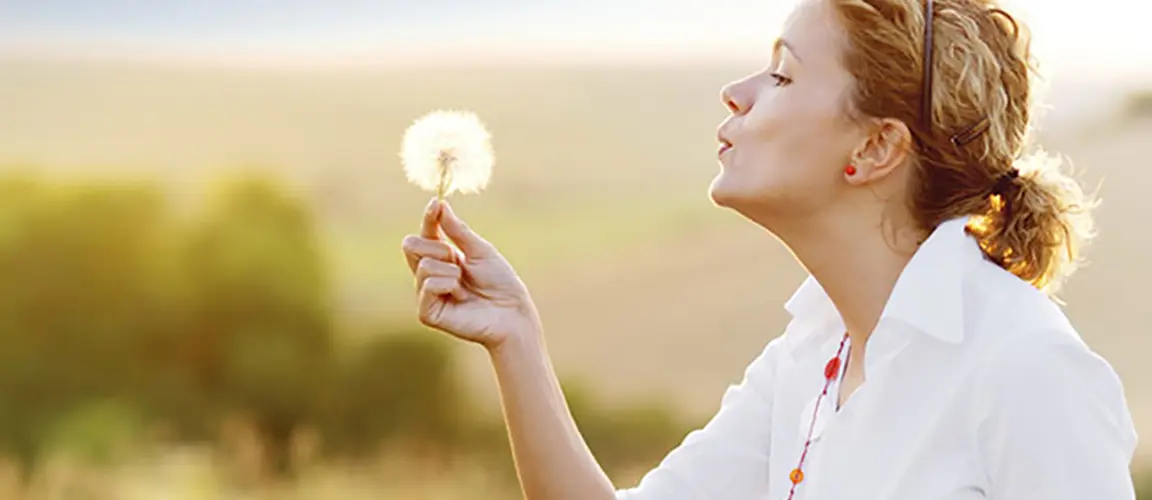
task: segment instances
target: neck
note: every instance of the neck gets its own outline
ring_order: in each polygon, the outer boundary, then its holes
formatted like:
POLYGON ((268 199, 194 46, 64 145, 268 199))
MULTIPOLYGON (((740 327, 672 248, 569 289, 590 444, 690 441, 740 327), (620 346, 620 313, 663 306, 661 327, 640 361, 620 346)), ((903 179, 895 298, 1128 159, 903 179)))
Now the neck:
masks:
POLYGON ((841 214, 806 220, 802 224, 781 228, 773 228, 773 232, 786 243, 799 261, 820 284, 839 312, 854 346, 863 346, 878 323, 898 278, 910 260, 923 236, 906 218, 899 220, 877 216, 861 219, 859 212, 849 215, 841 214))

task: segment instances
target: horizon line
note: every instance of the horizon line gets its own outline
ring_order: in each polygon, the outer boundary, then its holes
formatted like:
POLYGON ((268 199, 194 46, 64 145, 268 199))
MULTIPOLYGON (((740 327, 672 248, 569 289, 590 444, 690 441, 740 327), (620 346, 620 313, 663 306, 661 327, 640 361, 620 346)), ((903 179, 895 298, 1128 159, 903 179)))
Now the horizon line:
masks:
MULTIPOLYGON (((266 51, 232 51, 228 53, 188 50, 81 50, 0 44, 0 62, 13 63, 122 65, 189 70, 224 70, 333 72, 436 67, 494 67, 635 66, 703 66, 761 65, 767 63, 766 55, 738 43, 691 46, 653 43, 649 44, 627 44, 609 48, 593 49, 580 44, 555 44, 547 48, 497 44, 473 45, 464 49, 459 45, 428 45, 391 51, 382 49, 328 54, 277 54, 266 51)), ((1040 73, 1046 78, 1085 80, 1082 70, 1108 72, 1107 78, 1152 79, 1152 56, 1148 62, 1131 61, 1121 64, 1114 60, 1046 57, 1040 60, 1040 73)))

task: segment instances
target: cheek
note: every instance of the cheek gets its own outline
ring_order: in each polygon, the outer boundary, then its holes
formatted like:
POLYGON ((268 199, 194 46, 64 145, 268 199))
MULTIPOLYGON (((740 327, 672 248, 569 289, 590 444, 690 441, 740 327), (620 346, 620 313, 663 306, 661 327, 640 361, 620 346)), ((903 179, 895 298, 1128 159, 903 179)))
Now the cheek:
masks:
POLYGON ((827 169, 829 163, 839 163, 838 157, 847 158, 847 154, 838 150, 839 137, 843 134, 840 112, 835 103, 799 92, 791 93, 782 91, 774 95, 765 97, 749 115, 745 124, 748 144, 746 150, 761 167, 780 174, 805 174, 827 169))
POLYGON ((797 101, 788 99, 784 92, 769 92, 759 98, 755 106, 746 118, 744 129, 748 140, 760 143, 769 142, 788 130, 787 122, 794 121, 803 116, 803 107, 797 101))

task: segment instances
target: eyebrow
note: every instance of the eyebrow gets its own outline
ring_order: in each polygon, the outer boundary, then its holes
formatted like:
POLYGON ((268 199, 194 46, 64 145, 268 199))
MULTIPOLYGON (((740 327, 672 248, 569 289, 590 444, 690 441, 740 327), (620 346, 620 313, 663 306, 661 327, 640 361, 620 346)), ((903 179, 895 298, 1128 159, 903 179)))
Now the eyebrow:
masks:
POLYGON ((773 45, 773 53, 775 54, 779 52, 781 48, 787 49, 797 61, 803 61, 788 41, 781 37, 776 39, 773 45))

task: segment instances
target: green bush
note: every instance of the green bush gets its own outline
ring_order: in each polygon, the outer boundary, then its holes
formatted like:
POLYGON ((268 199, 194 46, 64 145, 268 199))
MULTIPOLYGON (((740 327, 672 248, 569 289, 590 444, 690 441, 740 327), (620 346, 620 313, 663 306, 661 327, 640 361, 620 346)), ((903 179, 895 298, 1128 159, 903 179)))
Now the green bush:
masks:
MULTIPOLYGON (((666 405, 655 401, 642 402, 618 407, 605 404, 594 396, 592 391, 575 379, 562 380, 562 387, 571 412, 581 433, 598 462, 615 481, 619 481, 624 474, 652 468, 694 428, 695 423, 677 418, 676 413, 666 405)), ((512 458, 505 423, 499 414, 471 424, 466 439, 473 459, 481 461, 490 477, 501 478, 512 488, 517 480, 514 462, 512 458)))
POLYGON ((425 449, 452 450, 461 447, 465 438, 461 431, 469 425, 470 415, 459 383, 453 343, 441 336, 417 326, 405 328, 401 327, 383 333, 357 346, 343 359, 340 377, 329 396, 328 415, 325 429, 332 451, 357 456, 375 452, 380 445, 400 443, 425 449))
POLYGON ((141 416, 133 403, 113 400, 102 400, 79 405, 71 412, 63 414, 53 424, 45 439, 44 448, 50 455, 65 454, 98 465, 113 463, 131 453, 134 445, 142 442, 144 425, 141 416))
POLYGON ((600 463, 610 475, 614 476, 629 468, 654 466, 670 451, 679 444, 692 427, 691 423, 678 419, 673 409, 658 401, 643 401, 620 407, 609 407, 596 400, 590 391, 575 381, 568 380, 563 384, 572 414, 588 444, 600 463))

